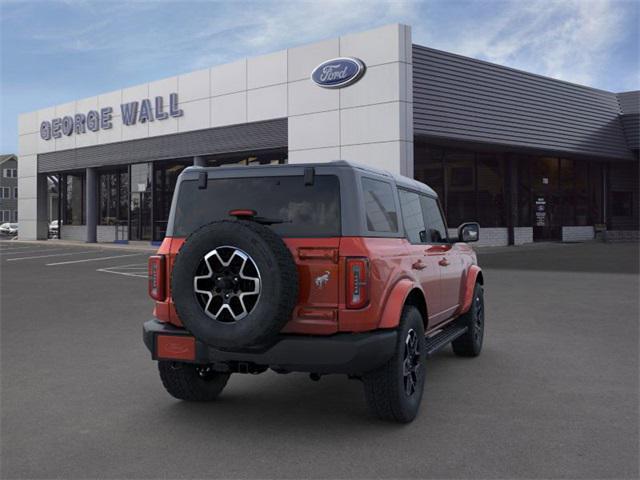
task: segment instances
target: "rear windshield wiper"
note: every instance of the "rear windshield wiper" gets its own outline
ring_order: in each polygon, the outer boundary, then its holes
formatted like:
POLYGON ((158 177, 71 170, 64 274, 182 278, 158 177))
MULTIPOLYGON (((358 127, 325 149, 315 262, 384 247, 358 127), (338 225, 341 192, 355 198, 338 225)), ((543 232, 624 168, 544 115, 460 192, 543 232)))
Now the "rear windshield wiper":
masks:
POLYGON ((230 216, 234 216, 238 219, 254 221, 257 223, 264 225, 280 224, 285 223, 291 223, 291 220, 286 220, 282 219, 272 218, 257 216, 257 212, 255 210, 243 209, 235 209, 228 212, 230 216))

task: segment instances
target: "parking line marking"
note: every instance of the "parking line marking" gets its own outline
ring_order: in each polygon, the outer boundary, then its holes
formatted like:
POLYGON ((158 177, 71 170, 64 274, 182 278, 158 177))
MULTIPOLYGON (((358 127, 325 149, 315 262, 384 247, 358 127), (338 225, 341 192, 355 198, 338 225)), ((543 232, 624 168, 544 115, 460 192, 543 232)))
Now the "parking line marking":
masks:
POLYGON ((31 250, 7 251, 0 251, 0 256, 15 254, 24 254, 29 251, 35 251, 43 253, 48 253, 55 252, 66 251, 66 249, 29 249, 31 250))
POLYGON ((137 254, 120 255, 104 257, 93 258, 78 260, 76 260, 46 264, 46 266, 55 266, 69 264, 88 262, 94 261, 98 261, 111 259, 128 257, 141 255, 145 255, 145 253, 135 253, 137 254))
POLYGON ((13 247, 11 248, 0 248, 0 253, 5 252, 23 251, 36 250, 46 250, 46 248, 40 247, 13 247))
POLYGON ((101 272, 114 274, 132 277, 144 278, 148 278, 148 275, 144 274, 140 274, 125 272, 121 272, 115 271, 108 269, 97 269, 98 272, 101 272))
POLYGON ((8 262, 33 259, 53 257, 64 256, 79 254, 96 253, 96 250, 88 250, 90 251, 72 252, 55 254, 39 255, 26 257, 14 258, 6 259, 7 263, 8 262))

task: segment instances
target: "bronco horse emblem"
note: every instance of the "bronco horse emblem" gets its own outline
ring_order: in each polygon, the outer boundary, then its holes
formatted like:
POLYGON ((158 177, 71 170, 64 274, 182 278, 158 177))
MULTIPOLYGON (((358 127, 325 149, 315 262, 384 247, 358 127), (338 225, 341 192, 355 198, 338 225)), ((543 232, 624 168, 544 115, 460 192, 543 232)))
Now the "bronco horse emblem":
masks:
POLYGON ((326 270, 323 274, 315 278, 315 284, 317 288, 321 289, 328 283, 330 276, 330 272, 326 270))

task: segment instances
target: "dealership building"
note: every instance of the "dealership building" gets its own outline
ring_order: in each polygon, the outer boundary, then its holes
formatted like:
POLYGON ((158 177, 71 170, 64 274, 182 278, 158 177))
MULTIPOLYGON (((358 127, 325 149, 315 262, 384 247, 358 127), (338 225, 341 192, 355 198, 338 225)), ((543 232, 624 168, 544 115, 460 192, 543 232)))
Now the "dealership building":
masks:
POLYGON ((179 173, 188 165, 209 166, 325 162, 343 159, 396 172, 425 182, 438 192, 450 228, 475 219, 481 224, 481 244, 498 245, 521 244, 536 241, 584 241, 599 237, 609 240, 638 239, 639 219, 640 91, 615 93, 561 81, 413 44, 410 26, 394 24, 147 83, 23 114, 19 118, 19 238, 47 239, 49 220, 61 219, 60 238, 87 241, 160 241, 165 233, 172 193, 179 173))

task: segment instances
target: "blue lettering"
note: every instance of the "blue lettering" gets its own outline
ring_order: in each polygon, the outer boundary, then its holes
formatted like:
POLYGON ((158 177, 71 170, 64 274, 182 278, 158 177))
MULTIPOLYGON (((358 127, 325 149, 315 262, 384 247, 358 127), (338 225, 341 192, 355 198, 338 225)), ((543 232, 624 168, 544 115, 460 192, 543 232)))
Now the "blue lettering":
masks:
POLYGON ((43 121, 41 124, 40 129, 40 135, 43 140, 50 140, 52 135, 51 128, 51 122, 47 121, 43 121))
POLYGON ((60 118, 56 118, 52 120, 52 136, 55 138, 61 138, 62 135, 60 129, 61 131, 61 120, 60 118))
POLYGON ((153 117, 152 113, 151 104, 149 99, 144 99, 141 103, 140 108, 139 119, 138 119, 141 124, 146 122, 153 121, 153 117))
POLYGON ((62 120, 62 133, 66 136, 70 136, 73 132, 74 122, 73 117, 69 116, 65 116, 62 120))
POLYGON ((85 133, 86 129, 85 128, 85 123, 86 119, 84 114, 76 114, 74 123, 75 131, 76 134, 85 133))
POLYGON ((113 111, 112 107, 105 107, 100 110, 100 115, 101 119, 100 124, 100 128, 105 129, 111 129, 113 125, 112 124, 112 111, 113 111))
POLYGON ((87 116, 86 121, 87 128, 91 131, 96 132, 99 130, 99 116, 97 111, 92 110, 88 112, 87 116))
POLYGON ((178 108, 178 95, 177 93, 173 93, 171 94, 170 95, 170 103, 169 101, 170 107, 169 112, 172 117, 179 117, 183 115, 183 110, 178 108))
POLYGON ((155 98, 155 118, 159 120, 163 120, 169 117, 168 113, 163 110, 163 99, 160 95, 155 98))
POLYGON ((132 125, 136 123, 136 119, 138 107, 138 102, 134 101, 129 103, 121 104, 121 110, 123 122, 126 125, 132 125))

